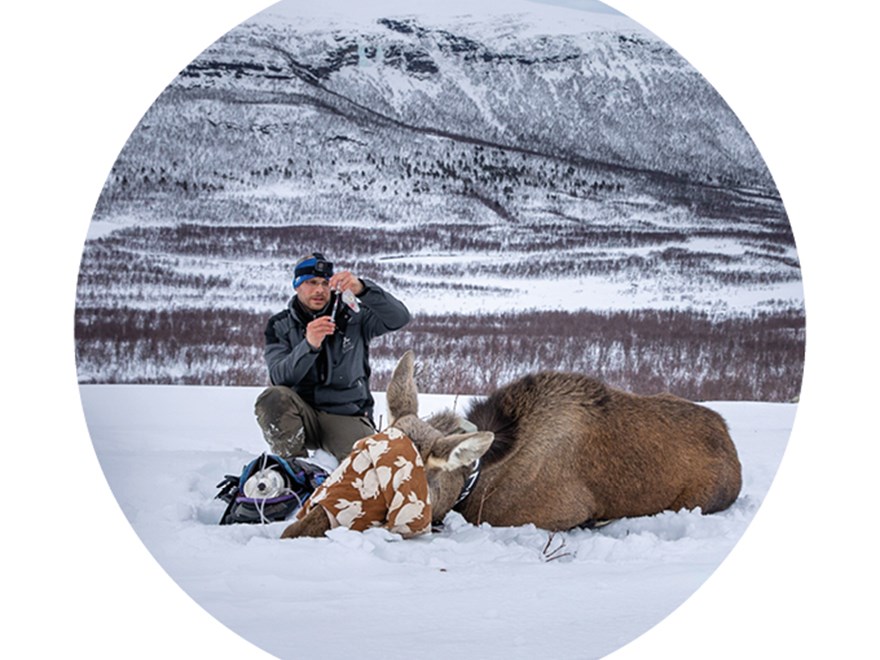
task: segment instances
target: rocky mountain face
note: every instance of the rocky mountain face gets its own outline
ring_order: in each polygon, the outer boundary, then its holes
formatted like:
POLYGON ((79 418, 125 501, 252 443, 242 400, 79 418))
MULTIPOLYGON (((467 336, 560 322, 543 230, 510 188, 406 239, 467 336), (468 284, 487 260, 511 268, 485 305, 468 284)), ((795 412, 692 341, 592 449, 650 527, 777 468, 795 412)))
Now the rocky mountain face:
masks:
POLYGON ((183 71, 175 86, 226 91, 238 95, 251 93, 305 95, 317 106, 358 121, 543 155, 581 165, 594 164, 614 169, 656 172, 708 184, 753 186, 772 193, 773 184, 757 150, 731 110, 702 76, 665 43, 637 29, 627 33, 596 31, 583 34, 517 36, 517 23, 486 25, 465 23, 454 28, 425 24, 417 18, 378 18, 369 30, 335 29, 304 33, 293 26, 246 24, 228 34, 183 71))

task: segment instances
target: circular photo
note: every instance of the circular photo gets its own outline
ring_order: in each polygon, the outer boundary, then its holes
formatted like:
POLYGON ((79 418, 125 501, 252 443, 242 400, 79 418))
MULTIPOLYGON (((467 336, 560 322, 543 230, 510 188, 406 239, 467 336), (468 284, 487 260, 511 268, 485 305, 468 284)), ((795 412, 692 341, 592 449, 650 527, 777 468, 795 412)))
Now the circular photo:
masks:
POLYGON ((410 655, 443 659, 466 647, 470 658, 603 657, 643 634, 677 608, 714 572, 750 525, 776 474, 795 417, 804 364, 805 312, 796 246, 782 200, 750 135, 714 88, 668 44, 618 11, 593 0, 418 1, 284 0, 232 29, 183 68, 146 112, 119 155, 100 193, 84 247, 77 290, 75 347, 82 403, 97 456, 117 501, 146 547, 178 585, 217 620, 251 643, 278 658, 410 655))

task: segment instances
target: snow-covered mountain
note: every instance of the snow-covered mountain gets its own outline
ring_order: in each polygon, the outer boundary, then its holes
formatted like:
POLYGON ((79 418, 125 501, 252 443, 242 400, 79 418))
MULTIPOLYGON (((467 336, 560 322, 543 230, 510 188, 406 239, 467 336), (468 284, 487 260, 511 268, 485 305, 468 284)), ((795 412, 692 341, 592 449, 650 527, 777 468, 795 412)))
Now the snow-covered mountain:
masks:
POLYGON ((594 2, 591 12, 551 2, 419 3, 329 1, 318 7, 292 1, 280 3, 232 30, 184 68, 147 112, 122 151, 100 196, 83 257, 78 294, 77 340, 81 380, 255 384, 265 377, 261 358, 262 324, 287 303, 291 264, 302 254, 322 249, 336 264, 391 288, 417 316, 412 326, 373 351, 380 379, 404 349, 412 347, 433 366, 438 388, 458 380, 450 364, 466 364, 483 375, 462 385, 470 393, 536 368, 564 368, 597 373, 626 388, 671 389, 692 397, 791 399, 799 389, 803 350, 803 304, 798 260, 785 209, 754 143, 715 90, 670 47, 634 23, 594 2))
POLYGON ((722 181, 756 186, 772 194, 773 186, 762 159, 735 116, 711 86, 669 46, 625 19, 602 20, 592 13, 569 11, 577 19, 562 25, 548 24, 541 14, 523 14, 510 7, 503 14, 432 17, 413 12, 386 15, 375 13, 355 18, 286 16, 270 11, 230 32, 185 69, 176 86, 225 91, 242 100, 265 94, 282 94, 277 103, 309 103, 358 123, 364 129, 374 126, 542 156, 578 165, 659 176, 672 175, 707 183, 722 181))

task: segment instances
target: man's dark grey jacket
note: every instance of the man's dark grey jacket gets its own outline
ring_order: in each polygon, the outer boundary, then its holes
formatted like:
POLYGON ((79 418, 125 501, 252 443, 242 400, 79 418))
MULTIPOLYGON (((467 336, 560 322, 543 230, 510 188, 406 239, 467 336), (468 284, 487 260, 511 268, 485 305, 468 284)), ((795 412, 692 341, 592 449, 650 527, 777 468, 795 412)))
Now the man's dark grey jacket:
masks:
POLYGON ((372 416, 374 402, 370 389, 369 343, 371 339, 404 326, 410 321, 411 316, 405 305, 370 280, 362 279, 365 289, 359 297, 361 309, 356 314, 342 303, 336 317, 337 330, 334 335, 326 337, 320 349, 314 351, 305 338, 306 325, 315 318, 330 314, 335 302, 335 293, 326 309, 314 314, 298 303, 296 296, 291 299, 287 309, 269 319, 265 333, 266 341, 265 356, 272 384, 289 386, 315 409, 335 414, 372 416))

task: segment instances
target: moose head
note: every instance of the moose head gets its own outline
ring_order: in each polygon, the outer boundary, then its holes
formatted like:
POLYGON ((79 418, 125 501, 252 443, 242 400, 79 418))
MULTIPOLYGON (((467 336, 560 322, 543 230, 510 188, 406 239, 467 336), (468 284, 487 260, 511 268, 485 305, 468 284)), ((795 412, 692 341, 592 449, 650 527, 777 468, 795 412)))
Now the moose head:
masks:
POLYGON ((485 431, 461 432, 462 419, 450 411, 442 411, 423 421, 418 415, 418 393, 414 375, 414 353, 408 350, 400 359, 394 370, 386 392, 388 409, 391 416, 391 426, 400 430, 410 438, 418 449, 425 466, 432 507, 434 523, 441 521, 454 506, 476 462, 490 447, 494 439, 494 433, 485 431))
MULTIPOLYGON (((401 509, 395 507, 394 501, 399 505, 407 499, 395 487, 408 481, 416 464, 421 460, 427 493, 414 484, 410 495, 419 496, 409 504, 411 513, 418 510, 417 519, 421 518, 425 507, 431 511, 431 523, 440 522, 459 500, 466 483, 473 473, 473 467, 493 442, 494 434, 490 432, 457 432, 463 421, 451 412, 438 413, 425 422, 418 417, 418 394, 414 377, 414 356, 410 350, 399 361, 387 390, 387 400, 392 422, 386 431, 363 439, 356 443, 353 452, 325 482, 324 487, 341 488, 340 484, 353 484, 363 500, 334 497, 331 505, 326 491, 319 497, 320 488, 297 514, 297 519, 283 531, 282 538, 323 535, 331 526, 331 514, 325 505, 337 508, 341 504, 357 514, 348 522, 358 525, 364 522, 378 524, 384 521, 392 529, 398 529, 401 509), (382 482, 387 489, 392 483, 395 494, 380 510, 371 505, 369 516, 361 506, 368 499, 371 503, 384 501, 361 475, 373 459, 369 450, 359 445, 372 442, 386 443, 392 438, 405 439, 411 458, 398 452, 394 464, 376 468, 371 484, 377 486, 382 482), (350 473, 355 464, 363 466, 350 473), (321 503, 314 506, 313 500, 317 497, 321 503), (394 509, 394 523, 389 519, 394 509), (379 477, 379 470, 383 471, 384 479, 379 477)), ((405 534, 422 532, 404 526, 405 534)), ((337 524, 345 524, 339 516, 333 515, 337 524)))

